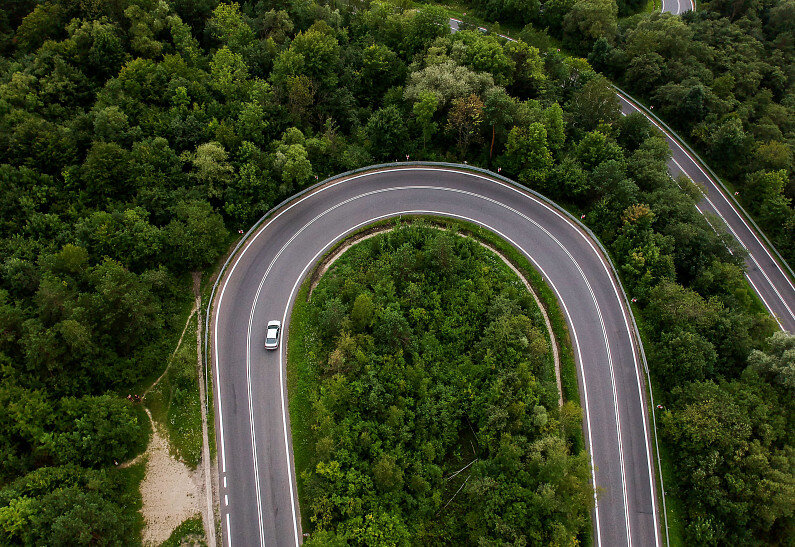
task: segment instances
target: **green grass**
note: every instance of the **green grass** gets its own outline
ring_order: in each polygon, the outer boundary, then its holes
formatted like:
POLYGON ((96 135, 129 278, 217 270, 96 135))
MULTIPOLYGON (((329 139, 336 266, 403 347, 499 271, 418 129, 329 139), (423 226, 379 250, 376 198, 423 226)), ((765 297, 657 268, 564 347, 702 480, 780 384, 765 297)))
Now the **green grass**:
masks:
MULTIPOLYGON (((671 546, 678 547, 686 545, 684 538, 684 521, 680 516, 685 514, 685 509, 683 503, 675 496, 669 494, 665 496, 666 504, 666 511, 668 522, 668 541, 671 546)), ((673 465, 673 458, 667 449, 665 443, 659 443, 660 455, 660 463, 664 484, 666 491, 670 491, 676 484, 673 465)), ((658 493, 658 501, 662 495, 658 493)))
MULTIPOLYGON (((639 13, 656 13, 661 11, 662 7, 662 0, 648 0, 641 9, 639 13)), ((628 16, 631 17, 632 15, 628 16)))
POLYGON ((196 316, 191 319, 180 346, 177 350, 165 374, 158 385, 147 394, 145 402, 150 410, 155 421, 164 426, 169 438, 171 447, 175 454, 190 467, 195 469, 201 458, 202 437, 201 428, 201 411, 197 373, 196 326, 196 316))
MULTIPOLYGON (((297 294, 291 314, 287 351, 287 375, 288 403, 292 436, 293 453, 299 500, 305 499, 302 472, 308 469, 311 461, 312 444, 311 419, 311 403, 310 394, 317 382, 317 362, 315 354, 310 350, 313 340, 309 327, 309 305, 308 298, 311 279, 309 275, 297 294)), ((306 513, 302 513, 303 528, 307 530, 311 527, 306 513)))
POLYGON ((193 304, 193 299, 191 287, 192 280, 190 274, 184 274, 176 280, 173 294, 163 302, 165 309, 163 310, 164 322, 162 330, 163 335, 157 343, 159 347, 157 351, 162 355, 162 365, 152 371, 133 385, 119 389, 118 394, 123 397, 130 393, 142 394, 162 374, 166 363, 178 341, 193 304))
MULTIPOLYGON (((657 499, 661 521, 661 529, 667 536, 669 544, 673 546, 684 546, 684 505, 678 498, 669 493, 665 494, 665 500, 668 528, 666 532, 662 508, 662 498, 664 494, 658 483, 657 499)), ((661 473, 665 492, 672 492, 676 490, 676 479, 673 462, 673 455, 669 453, 665 444, 660 438, 660 430, 653 427, 652 434, 656 436, 656 447, 659 451, 659 466, 654 452, 652 456, 657 473, 655 479, 658 480, 661 473)), ((641 338, 644 342, 644 346, 649 346, 647 330, 642 315, 636 305, 631 304, 641 338)), ((652 384, 647 386, 654 396, 655 401, 663 401, 662 390, 658 387, 654 377, 650 376, 652 384)), ((647 398, 646 404, 649 417, 652 416, 651 400, 647 398)), ((660 410, 654 409, 659 420, 660 410)))
MULTIPOLYGON (((129 538, 129 544, 140 543, 144 525, 144 520, 141 512, 142 504, 142 499, 140 491, 140 484, 145 476, 146 464, 143 460, 126 468, 107 468, 108 475, 114 486, 114 490, 120 494, 115 501, 122 507, 125 514, 134 520, 134 537, 129 538)), ((149 418, 143 418, 148 422, 149 418)))
POLYGON ((199 545, 203 546, 207 545, 202 520, 200 514, 183 521, 172 533, 169 538, 160 545, 160 547, 179 547, 183 545, 199 545))
MULTIPOLYGON (((202 326, 202 345, 201 349, 206 367, 205 373, 207 374, 206 384, 207 410, 207 421, 210 457, 211 461, 215 461, 217 449, 215 439, 214 400, 212 358, 212 353, 213 349, 211 336, 205 345, 205 333, 212 332, 207 330, 207 309, 210 304, 210 297, 212 288, 211 277, 204 276, 200 291, 201 299, 201 308, 198 312, 201 314, 202 326)), ((204 382, 204 377, 199 380, 204 382)), ((220 270, 220 266, 215 271, 220 270)))

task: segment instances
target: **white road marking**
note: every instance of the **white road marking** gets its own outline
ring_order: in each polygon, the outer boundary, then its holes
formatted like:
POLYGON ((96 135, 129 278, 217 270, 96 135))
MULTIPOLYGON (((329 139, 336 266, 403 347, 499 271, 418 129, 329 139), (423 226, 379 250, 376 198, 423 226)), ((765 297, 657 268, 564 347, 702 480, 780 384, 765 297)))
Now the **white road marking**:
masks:
MULTIPOLYGON (((744 276, 751 285, 767 309, 769 313, 777 323, 782 330, 785 330, 777 315, 776 315, 747 272, 744 272, 744 276)), ((696 203, 695 208, 703 215, 704 215, 707 222, 716 234, 719 233, 706 216, 706 212, 701 210, 701 209, 696 203)), ((727 248, 728 252, 733 255, 733 251, 728 247, 727 248)))
MULTIPOLYGON (((305 200, 316 195, 345 182, 368 176, 399 171, 436 171, 453 173, 482 179, 506 188, 527 198, 551 212, 566 223, 578 229, 574 230, 587 242, 596 253, 596 250, 592 243, 570 218, 568 218, 545 202, 531 193, 523 191, 514 186, 490 177, 470 172, 453 169, 426 167, 428 168, 418 167, 386 169, 355 175, 341 179, 324 187, 319 188, 314 192, 304 196, 292 203, 273 217, 267 220, 253 236, 249 242, 239 254, 226 278, 219 300, 218 308, 220 309, 223 296, 225 290, 228 282, 242 257, 245 253, 268 226, 282 215, 305 200)), ((624 496, 624 500, 625 518, 627 522, 627 533, 629 538, 629 525, 628 507, 626 495, 626 480, 623 465, 623 447, 619 442, 619 450, 621 454, 622 482, 622 488, 624 496)), ((293 472, 289 455, 289 449, 287 449, 288 455, 288 466, 291 475, 290 482, 291 497, 293 497, 291 506, 293 513, 294 528, 297 545, 298 541, 297 525, 295 515, 295 502, 292 485, 292 478, 293 472)), ((658 531, 656 525, 657 520, 656 501, 653 490, 653 481, 649 484, 652 492, 651 499, 655 524, 655 543, 659 544, 658 531)), ((595 510, 597 533, 597 542, 600 541, 598 509, 597 503, 595 510)), ((218 369, 217 332, 217 318, 216 320, 215 331, 216 349, 215 347, 216 361, 216 369, 218 369)), ((626 329, 630 337, 631 344, 634 350, 634 344, 632 340, 631 328, 626 320, 626 316, 624 316, 626 329)), ((283 417, 283 425, 286 437, 286 420, 283 400, 282 399, 283 417)), ((649 467, 651 467, 650 456, 648 446, 648 437, 646 434, 647 458, 649 467)), ((261 515, 261 500, 259 495, 257 497, 258 511, 261 515)), ((642 415, 645 421, 646 413, 641 399, 642 415)), ((613 275, 609 275, 615 291, 618 291, 612 276, 613 275)), ((491 201, 509 209, 510 208, 489 198, 483 198, 491 201)), ((351 200, 349 199, 329 209, 329 211, 351 200)), ((262 520, 260 516, 260 536, 262 540, 262 520)), ((637 357, 633 355, 636 365, 636 376, 637 374, 637 357)), ((589 423, 589 442, 591 440, 590 425, 589 423)), ((220 427, 223 438, 223 426, 221 423, 220 427)), ((607 272, 607 265, 603 263, 603 266, 607 272)), ((593 466, 593 455, 591 454, 592 468, 593 466)), ((444 190, 455 191, 449 188, 444 188, 444 190)), ((247 375, 250 368, 247 363, 247 375)), ((616 418, 617 422, 620 418, 617 414, 616 418)), ((609 352, 609 341, 605 340, 608 345, 609 352)), ((593 445, 591 441, 591 449, 593 451, 593 445)), ((220 393, 219 395, 219 408, 220 406, 220 393)), ((564 247, 564 251, 568 254, 568 252, 564 247)), ((255 468, 258 467, 255 460, 255 468)), ((247 361, 249 357, 247 350, 247 361)), ((221 414, 219 409, 219 420, 221 414)), ((222 454, 223 452, 223 441, 222 443, 222 454)), ((285 388, 282 383, 282 390, 285 388)), ((287 438, 284 443, 287 445, 287 438)), ((601 260, 601 255, 597 253, 601 260)), ((644 421, 644 431, 646 426, 644 421)), ((254 472, 258 475, 258 470, 254 472)))
MULTIPOLYGON (((480 221, 468 217, 447 212, 424 210, 405 210, 369 219, 337 235, 322 248, 309 262, 297 278, 287 302, 283 316, 283 325, 287 320, 287 312, 300 282, 304 277, 306 272, 327 249, 347 234, 355 231, 364 226, 383 219, 401 215, 419 214, 442 215, 468 221, 482 226, 492 231, 511 243, 527 257, 539 271, 545 280, 552 288, 563 307, 569 322, 577 350, 577 361, 580 368, 584 391, 586 421, 588 425, 589 453, 592 472, 592 482, 594 494, 596 519, 597 543, 601 541, 600 528, 596 495, 595 467, 593 459, 593 447, 587 390, 587 384, 582 363, 582 355, 578 337, 569 312, 565 303, 552 280, 530 254, 509 237, 503 234, 498 230, 480 221)), ((283 368, 282 358, 284 354, 280 353, 280 369, 283 368)), ((357 199, 376 192, 366 194, 354 197, 357 199)), ((401 188, 392 188, 379 191, 394 190, 401 188)), ((413 189, 418 187, 406 187, 406 189, 413 189)), ((592 291, 591 293, 596 305, 595 298, 592 291)), ((581 275, 584 275, 582 271, 578 266, 581 275)), ((574 258, 569 255, 573 262, 574 258)))
MULTIPOLYGON (((743 247, 748 253, 749 258, 755 264, 774 292, 780 301, 787 310, 792 318, 795 319, 795 315, 776 287, 750 251, 743 243, 723 216, 706 193, 701 194, 712 208, 715 215, 722 219, 724 224, 734 237, 743 247)), ((672 160, 684 175, 685 174, 692 182, 693 180, 682 167, 676 159, 672 157, 672 160)), ((767 303, 764 303, 772 315, 774 315, 773 311, 767 303)), ((756 290, 764 302, 765 301, 758 290, 756 290)), ((752 283, 755 289, 757 287, 752 283)), ((745 277, 748 277, 747 272, 745 277)))
MULTIPOLYGON (((255 305, 260 291, 268 274, 279 257, 290 243, 310 225, 333 210, 356 199, 383 192, 406 189, 429 189, 441 191, 449 191, 472 196, 503 207, 538 227, 560 247, 574 263, 590 292, 600 320, 601 327, 605 341, 612 386, 614 410, 616 414, 615 421, 618 443, 625 517, 625 522, 627 533, 627 541, 631 546, 631 527, 629 514, 623 446, 620 422, 620 412, 618 406, 618 401, 612 355, 606 329, 601 310, 592 288, 587 278, 577 262, 564 246, 547 230, 532 219, 520 212, 496 200, 474 193, 466 191, 432 186, 415 185, 406 187, 396 187, 372 191, 352 197, 337 204, 316 216, 295 233, 276 255, 266 271, 260 283, 255 301, 255 305)), ((607 267, 603 265, 618 298, 618 291, 607 267)), ((592 244, 588 242, 595 254, 602 260, 601 256, 592 244)), ((286 324, 287 309, 285 309, 282 323, 286 324)), ((280 353, 280 376, 282 372, 282 353, 280 353)), ((622 308, 626 325, 629 333, 629 327, 625 313, 622 308)), ((630 344, 634 352, 634 345, 630 332, 630 344)), ((286 417, 283 421, 286 440, 286 417)), ((560 218, 570 224, 569 220, 561 216, 560 218)), ((370 219, 365 224, 373 222, 378 219, 370 219)), ((296 282, 296 286, 305 273, 302 272, 301 277, 296 282)), ((637 373, 637 359, 636 361, 636 375, 637 373)), ((642 416, 646 417, 642 410, 642 416)), ((648 451, 648 439, 647 441, 647 453, 648 451)))
MULTIPOLYGON (((214 322, 214 339, 215 371, 217 383, 217 397, 218 407, 219 429, 221 460, 221 472, 226 474, 225 445, 223 423, 223 414, 221 400, 221 385, 218 351, 217 324, 217 316, 214 322)), ((219 309, 224 290, 226 286, 226 281, 219 297, 219 309)))
POLYGON ((230 515, 227 511, 226 515, 226 519, 227 537, 227 543, 228 547, 231 547, 231 530, 230 519, 230 515))
MULTIPOLYGON (((783 305, 787 308, 791 315, 793 314, 786 302, 745 244, 739 239, 734 231, 724 217, 703 191, 702 195, 712 208, 713 214, 722 220, 726 228, 731 232, 735 239, 748 253, 749 257, 754 263, 765 278, 783 305)), ((786 330, 775 312, 752 279, 747 271, 744 271, 744 276, 750 284, 765 306, 770 314, 779 326, 781 330, 786 330)), ((687 154, 683 148, 661 127, 652 119, 630 102, 619 95, 622 100, 637 111, 642 113, 650 121, 665 135, 671 139, 678 148, 687 154)), ((681 173, 685 175, 690 181, 696 183, 693 179, 681 165, 672 155, 671 159, 677 167, 681 173)), ((789 279, 784 271, 778 268, 778 264, 774 259, 774 263, 785 278, 789 283, 789 279)), ((719 194, 723 195, 723 193, 712 180, 708 177, 710 181, 717 190, 719 194)), ((695 203, 696 209, 706 218, 706 213, 695 203)), ((689 155, 688 156, 691 160, 701 171, 706 177, 707 175, 689 155)), ((706 219, 712 230, 718 232, 708 219, 706 219)), ((730 202, 728 203, 731 208, 737 214, 730 202)), ((738 216, 744 223, 742 216, 738 214, 738 216)), ((728 251, 733 254, 732 250, 727 247, 728 251)), ((746 227, 751 229, 746 223, 746 227)), ((623 116, 627 115, 621 112, 623 116)))
MULTIPOLYGON (((720 185, 714 181, 712 177, 705 172, 700 165, 685 148, 680 145, 667 130, 662 127, 652 118, 636 106, 631 101, 619 94, 618 95, 622 100, 636 111, 640 112, 656 127, 671 140, 676 148, 684 153, 693 164, 707 179, 751 234, 770 259, 790 287, 795 293, 795 287, 789 277, 759 238, 754 230, 745 220, 742 214, 739 213, 724 192, 720 185)), ((692 180, 693 180, 675 159, 672 157, 682 171, 692 180)), ((719 213, 715 208, 716 213, 723 218, 719 213)))

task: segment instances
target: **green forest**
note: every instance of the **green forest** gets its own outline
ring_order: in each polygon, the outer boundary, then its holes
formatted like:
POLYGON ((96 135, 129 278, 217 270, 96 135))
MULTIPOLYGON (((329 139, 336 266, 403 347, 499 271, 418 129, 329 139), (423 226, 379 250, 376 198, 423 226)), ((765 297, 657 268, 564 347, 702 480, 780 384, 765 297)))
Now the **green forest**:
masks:
POLYGON ((409 225, 372 237, 346 251, 320 280, 300 321, 291 327, 310 362, 301 367, 309 372, 310 461, 304 470, 297 469, 303 490, 302 511, 310 516, 312 544, 400 545, 455 544, 569 544, 590 534, 589 510, 593 503, 587 452, 571 453, 566 439, 581 429, 581 411, 572 403, 559 407, 548 336, 538 306, 516 275, 493 253, 474 240, 429 226, 409 225))
POLYGON ((757 2, 732 2, 724 0, 694 1, 697 10, 678 15, 667 13, 635 13, 644 8, 644 0, 472 0, 477 12, 489 20, 528 26, 519 35, 532 44, 548 44, 555 40, 577 55, 586 57, 593 68, 611 77, 614 82, 644 101, 649 107, 693 146, 730 187, 739 193, 735 195, 789 262, 795 262, 795 211, 791 202, 795 199, 795 3, 791 0, 765 0, 757 2))
MULTIPOLYGON (((431 4, 412 9, 380 2, 161 0, 6 0, 0 7, 0 409, 0 544, 120 544, 140 538, 140 468, 114 468, 142 451, 149 435, 147 417, 125 396, 163 371, 191 301, 189 272, 212 268, 239 230, 246 228, 277 202, 329 175, 379 162, 403 159, 462 161, 494 169, 546 194, 581 216, 607 246, 636 305, 658 395, 665 406, 660 435, 673 468, 668 494, 679 501, 682 538, 698 544, 783 542, 793 531, 793 395, 791 338, 769 338, 775 329, 743 278, 743 252, 696 211, 699 189, 667 175, 668 147, 641 115, 621 116, 610 83, 595 68, 623 83, 632 69, 656 87, 635 89, 706 154, 786 254, 792 252, 792 141, 793 121, 792 3, 707 4, 680 19, 654 15, 625 16, 640 6, 588 0, 489 5, 494 18, 518 12, 565 42, 581 59, 549 47, 542 31, 527 29, 524 41, 510 42, 474 30, 450 34, 445 10, 431 4), (672 86, 669 103, 655 95, 664 85, 672 86)), ((409 498, 384 496, 383 516, 408 509, 409 498)), ((460 523, 454 534, 499 533, 460 523)), ((563 519, 560 534, 579 534, 582 525, 563 519)), ((540 523, 520 533, 555 534, 540 523)), ((529 436, 522 459, 534 455, 529 436)))

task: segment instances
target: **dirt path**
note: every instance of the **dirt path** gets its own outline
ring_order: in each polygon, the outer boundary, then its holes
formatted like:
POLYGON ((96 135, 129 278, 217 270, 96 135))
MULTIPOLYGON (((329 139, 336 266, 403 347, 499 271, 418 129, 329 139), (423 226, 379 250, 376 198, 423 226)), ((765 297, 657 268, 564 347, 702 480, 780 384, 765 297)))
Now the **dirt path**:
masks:
POLYGON ((142 498, 142 513, 145 523, 142 540, 144 545, 158 545, 168 539, 176 527, 189 518, 201 515, 205 531, 205 539, 208 546, 216 547, 215 523, 212 498, 211 474, 204 386, 201 353, 201 336, 202 328, 200 288, 201 274, 193 274, 193 285, 195 302, 186 322, 178 342, 163 373, 143 392, 142 399, 158 385, 168 371, 194 315, 197 314, 197 366, 201 401, 203 444, 202 460, 194 471, 178 459, 172 456, 167 435, 161 433, 148 408, 144 407, 153 431, 147 450, 132 460, 122 463, 119 467, 128 467, 146 459, 146 472, 140 487, 142 498))
POLYGON ((192 471, 183 463, 170 455, 168 439, 160 435, 157 427, 153 427, 153 435, 145 454, 147 459, 145 476, 140 486, 143 503, 142 510, 145 522, 142 539, 144 545, 158 545, 165 541, 179 524, 201 512, 201 505, 197 487, 199 470, 192 471))
POLYGON ((169 369, 171 363, 182 343, 183 339, 194 313, 196 313, 197 309, 195 303, 186 322, 180 337, 166 367, 163 372, 144 392, 141 396, 142 401, 149 392, 157 386, 169 369))

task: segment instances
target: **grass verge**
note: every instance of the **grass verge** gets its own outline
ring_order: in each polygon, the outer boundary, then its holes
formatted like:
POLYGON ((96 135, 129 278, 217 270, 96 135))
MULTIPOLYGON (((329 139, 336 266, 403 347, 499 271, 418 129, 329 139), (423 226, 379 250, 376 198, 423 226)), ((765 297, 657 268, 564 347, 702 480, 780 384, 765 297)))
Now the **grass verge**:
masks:
POLYGON ((200 514, 184 521, 174 530, 169 538, 159 546, 161 547, 179 547, 183 545, 207 545, 205 534, 200 514))
POLYGON ((193 305, 193 298, 191 288, 191 274, 185 274, 175 279, 173 283, 165 291, 162 313, 164 321, 161 331, 162 335, 156 343, 156 351, 161 360, 156 367, 134 384, 119 389, 118 394, 123 397, 131 393, 142 394, 153 384, 162 373, 165 367, 161 364, 167 362, 178 342, 179 338, 193 305))
MULTIPOLYGON (((145 523, 141 512, 142 504, 142 498, 140 490, 140 485, 145 475, 146 469, 146 461, 139 462, 124 468, 109 468, 107 472, 114 489, 119 494, 114 500, 123 510, 125 517, 133 520, 133 533, 134 537, 128 538, 130 544, 140 543, 145 523)), ((144 417, 147 423, 149 418, 144 417)))
MULTIPOLYGON (((309 467, 311 460, 311 405, 310 394, 317 381, 317 362, 316 355, 309 348, 307 341, 311 339, 311 332, 308 325, 309 313, 309 304, 308 299, 311 276, 307 276, 296 297, 290 318, 287 353, 287 375, 288 403, 292 436, 293 453, 299 501, 305 499, 302 474, 309 467)), ((303 529, 312 528, 305 511, 301 513, 303 529)))
MULTIPOLYGON (((659 462, 653 458, 658 473, 657 477, 662 476, 663 482, 662 486, 658 484, 657 501, 660 508, 661 527, 669 546, 684 546, 684 521, 681 516, 685 514, 682 502, 675 496, 667 492, 675 492, 677 483, 673 463, 673 457, 669 452, 666 445, 660 438, 661 431, 657 428, 653 428, 653 433, 656 437, 656 446, 659 451, 659 462), (665 517, 662 513, 662 500, 665 495, 665 517), (667 518, 667 529, 665 525, 664 518, 667 518), (661 491, 664 487, 665 493, 661 491)), ((647 331, 642 315, 637 308, 633 306, 640 337, 645 347, 649 347, 647 331)), ((655 401, 660 401, 664 400, 662 389, 658 388, 654 377, 650 375, 651 386, 647 384, 647 389, 651 390, 655 401)), ((647 398, 647 407, 648 415, 652 417, 651 401, 647 398)))
MULTIPOLYGON (((201 349, 203 358, 202 366, 205 377, 198 379, 205 383, 208 438, 210 457, 211 462, 215 462, 217 451, 217 445, 215 435, 213 376, 213 362, 211 355, 213 348, 210 336, 211 330, 208 326, 207 309, 213 304, 210 300, 215 276, 204 276, 200 291, 201 301, 201 309, 197 312, 201 314, 202 328, 202 345, 201 349), (205 341, 205 335, 209 338, 205 341)), ((214 272, 220 271, 220 264, 214 272)), ((212 315, 208 320, 212 322, 212 315)))
POLYGON ((190 321, 181 343, 170 362, 166 372, 158 384, 147 394, 145 402, 150 410, 155 421, 164 426, 168 434, 170 445, 178 457, 194 470, 201 459, 202 438, 201 433, 201 414, 198 381, 196 367, 197 363, 196 330, 197 321, 195 315, 190 321))

